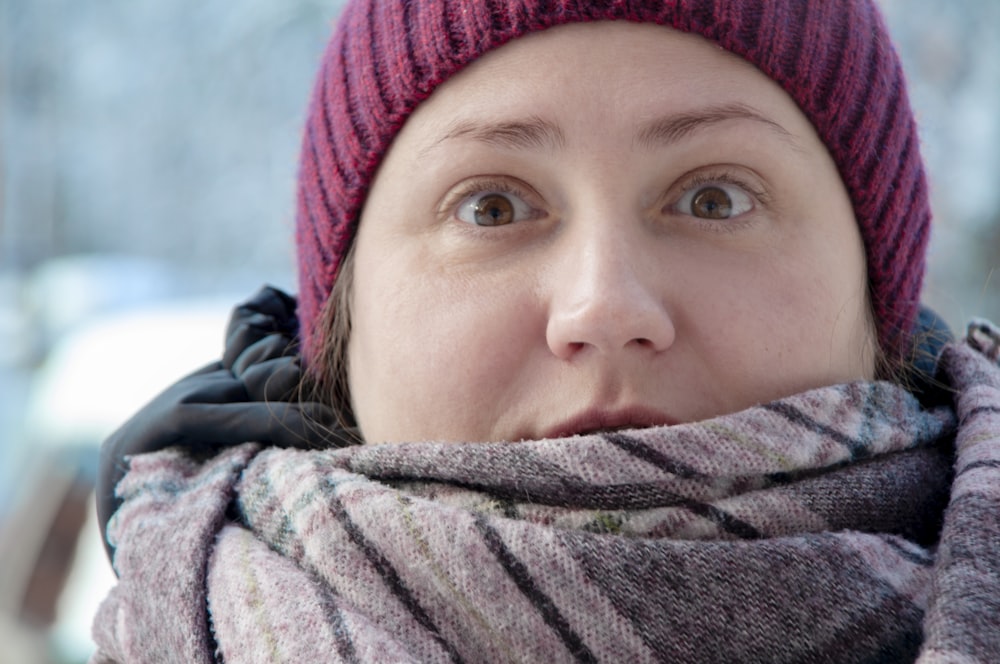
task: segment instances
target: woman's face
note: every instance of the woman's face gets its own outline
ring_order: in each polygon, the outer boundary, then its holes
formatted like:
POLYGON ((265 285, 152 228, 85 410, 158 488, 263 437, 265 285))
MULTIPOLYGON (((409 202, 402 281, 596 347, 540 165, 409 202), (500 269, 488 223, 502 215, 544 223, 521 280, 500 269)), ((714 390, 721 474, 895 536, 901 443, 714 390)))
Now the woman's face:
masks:
POLYGON ((847 194, 824 144, 790 97, 754 67, 702 39, 658 26, 621 23, 572 24, 522 38, 488 54, 438 88, 410 117, 386 156, 370 190, 356 239, 349 372, 353 409, 367 442, 518 440, 705 419, 822 385, 872 377, 874 345, 867 303, 864 250, 847 194))

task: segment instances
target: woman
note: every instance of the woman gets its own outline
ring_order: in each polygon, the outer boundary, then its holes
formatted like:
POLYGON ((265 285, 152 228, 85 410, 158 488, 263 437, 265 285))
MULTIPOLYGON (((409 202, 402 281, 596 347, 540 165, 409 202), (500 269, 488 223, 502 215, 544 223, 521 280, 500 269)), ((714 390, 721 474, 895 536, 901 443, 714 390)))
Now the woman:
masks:
POLYGON ((355 2, 347 8, 323 61, 307 124, 300 172, 298 301, 267 289, 235 314, 223 360, 179 382, 106 442, 102 508, 121 581, 94 622, 100 661, 234 661, 993 661, 1000 656, 1000 405, 999 332, 987 323, 974 324, 965 343, 947 343, 939 322, 918 307, 930 215, 923 170, 900 68, 877 11, 869 0, 748 2, 355 2))

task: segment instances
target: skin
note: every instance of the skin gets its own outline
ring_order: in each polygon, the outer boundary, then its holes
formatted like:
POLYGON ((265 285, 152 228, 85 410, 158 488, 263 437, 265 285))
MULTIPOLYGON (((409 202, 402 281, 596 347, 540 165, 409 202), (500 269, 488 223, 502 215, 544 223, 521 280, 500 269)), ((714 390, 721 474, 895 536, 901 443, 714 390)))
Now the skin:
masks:
POLYGON ((702 420, 819 386, 873 377, 874 337, 867 299, 864 249, 846 190, 825 147, 792 99, 755 67, 700 38, 658 26, 622 22, 568 25, 518 39, 481 58, 444 84, 412 114, 388 151, 370 190, 356 239, 348 362, 353 410, 365 441, 508 441, 702 420), (508 224, 482 227, 492 212, 508 224))

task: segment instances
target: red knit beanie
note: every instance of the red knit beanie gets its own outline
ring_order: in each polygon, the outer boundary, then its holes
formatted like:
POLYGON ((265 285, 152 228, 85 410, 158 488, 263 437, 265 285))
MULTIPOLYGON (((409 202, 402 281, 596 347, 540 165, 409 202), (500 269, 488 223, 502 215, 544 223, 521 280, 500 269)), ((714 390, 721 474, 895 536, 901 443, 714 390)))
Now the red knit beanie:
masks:
POLYGON ((298 311, 305 363, 317 357, 329 331, 319 328, 320 311, 329 296, 342 259, 354 237, 360 213, 373 178, 391 142, 412 111, 443 82, 484 53, 522 35, 566 23, 601 20, 625 20, 654 23, 697 34, 748 60, 781 86, 809 118, 834 159, 851 198, 866 250, 869 283, 879 340, 891 357, 907 354, 918 307, 930 221, 930 207, 913 115, 910 109, 900 63, 873 0, 350 0, 327 47, 310 105, 301 157, 296 235, 300 289, 298 311))

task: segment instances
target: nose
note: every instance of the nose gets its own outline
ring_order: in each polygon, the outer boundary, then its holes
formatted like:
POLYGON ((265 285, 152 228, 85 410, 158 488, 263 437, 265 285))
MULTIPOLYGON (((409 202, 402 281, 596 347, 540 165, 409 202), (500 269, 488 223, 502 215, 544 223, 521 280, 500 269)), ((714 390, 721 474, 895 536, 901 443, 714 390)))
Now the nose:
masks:
POLYGON ((558 267, 552 274, 546 340, 551 352, 561 359, 568 360, 589 349, 609 355, 633 351, 655 353, 668 349, 675 340, 675 327, 665 303, 666 290, 661 271, 656 269, 654 258, 644 253, 650 250, 641 237, 631 241, 621 236, 596 235, 562 248, 562 256, 555 263, 558 267))

